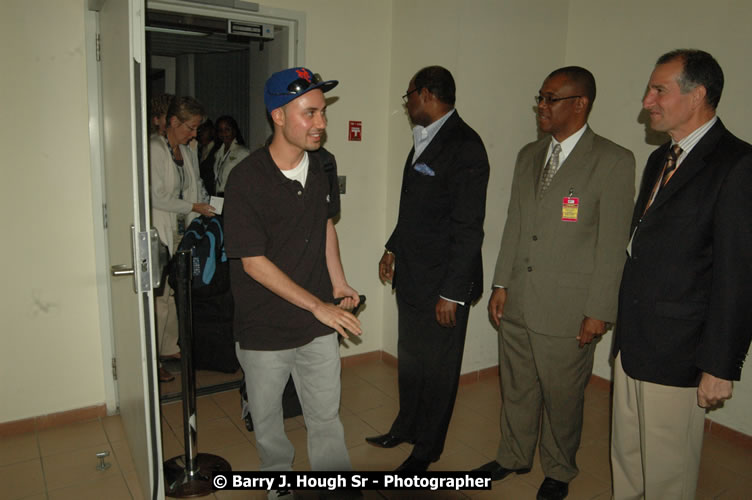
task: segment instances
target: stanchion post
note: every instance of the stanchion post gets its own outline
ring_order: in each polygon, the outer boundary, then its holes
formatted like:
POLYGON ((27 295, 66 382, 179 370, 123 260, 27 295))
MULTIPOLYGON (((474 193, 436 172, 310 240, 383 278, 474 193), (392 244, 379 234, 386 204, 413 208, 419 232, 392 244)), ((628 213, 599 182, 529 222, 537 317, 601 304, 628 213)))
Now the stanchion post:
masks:
POLYGON ((176 253, 175 260, 177 271, 176 303, 178 316, 179 336, 179 343, 181 347, 181 374, 183 405, 183 418, 185 453, 164 462, 165 492, 167 496, 181 498, 200 496, 208 494, 215 489, 211 481, 213 472, 224 472, 231 471, 231 465, 221 457, 209 454, 197 453, 197 426, 195 374, 193 366, 193 338, 191 292, 192 266, 192 250, 181 250, 176 253))
POLYGON ((176 253, 176 259, 178 279, 176 293, 176 305, 178 315, 179 337, 179 343, 181 347, 181 380, 183 400, 183 409, 185 464, 187 474, 192 477, 196 471, 196 458, 197 454, 196 441, 197 436, 196 423, 196 400, 195 373, 193 367, 193 349, 192 306, 190 289, 192 276, 191 263, 192 251, 181 250, 176 253))

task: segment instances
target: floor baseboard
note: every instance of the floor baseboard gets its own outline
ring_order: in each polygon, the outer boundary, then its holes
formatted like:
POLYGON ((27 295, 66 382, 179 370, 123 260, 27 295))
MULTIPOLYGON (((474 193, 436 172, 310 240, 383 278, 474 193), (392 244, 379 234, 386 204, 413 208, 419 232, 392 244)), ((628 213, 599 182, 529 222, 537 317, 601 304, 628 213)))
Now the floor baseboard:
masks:
POLYGON ((8 422, 0 423, 0 437, 3 437, 52 428, 74 423, 84 422, 98 418, 106 417, 107 413, 105 404, 75 409, 27 418, 8 422))

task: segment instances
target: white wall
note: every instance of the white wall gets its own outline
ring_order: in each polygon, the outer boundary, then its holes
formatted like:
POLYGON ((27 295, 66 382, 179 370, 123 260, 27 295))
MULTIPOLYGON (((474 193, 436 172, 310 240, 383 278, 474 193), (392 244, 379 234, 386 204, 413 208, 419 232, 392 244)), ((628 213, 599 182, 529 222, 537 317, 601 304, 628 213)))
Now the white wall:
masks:
MULTIPOLYGON (((714 55, 724 70, 726 82, 718 113, 728 129, 747 142, 752 142, 752 131, 749 126, 749 107, 746 103, 752 86, 752 70, 749 65, 749 26, 752 19, 752 4, 738 0, 715 1, 711 7, 699 0, 664 1, 636 0, 629 2, 604 2, 600 0, 570 0, 565 63, 585 66, 593 72, 597 80, 598 94, 589 122, 597 132, 632 150, 636 156, 638 186, 647 157, 656 146, 646 143, 644 125, 638 121, 643 93, 656 60, 661 54, 676 48, 700 48, 714 55)), ((748 363, 741 382, 736 384, 734 397, 722 409, 711 412, 708 418, 752 436, 752 369, 748 363)), ((608 352, 612 342, 610 334, 598 345, 594 372, 602 377, 611 378, 608 352)))
POLYGON ((0 103, 5 123, 0 139, 3 179, 0 189, 4 216, 3 243, 0 250, 0 261, 4 262, 0 298, 0 422, 104 403, 104 388, 95 276, 88 126, 87 91, 84 38, 84 0, 50 0, 31 2, 13 0, 0 3, 0 55, 4 68, 0 73, 0 103))

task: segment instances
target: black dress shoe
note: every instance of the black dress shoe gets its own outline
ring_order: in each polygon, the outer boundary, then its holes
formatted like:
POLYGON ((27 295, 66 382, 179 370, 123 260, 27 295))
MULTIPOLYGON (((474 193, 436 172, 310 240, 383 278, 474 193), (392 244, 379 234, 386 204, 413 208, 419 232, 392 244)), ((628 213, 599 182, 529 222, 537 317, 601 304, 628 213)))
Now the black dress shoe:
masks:
POLYGON ((391 448, 395 447, 400 444, 409 441, 390 434, 392 433, 388 433, 382 435, 370 437, 365 438, 368 443, 374 446, 384 448, 391 448))
POLYGON ((512 473, 521 474, 525 474, 530 472, 531 468, 515 469, 509 469, 505 468, 495 461, 491 461, 473 470, 479 472, 490 472, 492 481, 497 481, 502 479, 512 473))
POLYGON ((425 472, 428 468, 431 462, 417 458, 412 455, 410 455, 399 467, 395 469, 395 472, 425 472))
POLYGON ((568 483, 560 481, 547 477, 546 477, 542 483, 537 493, 537 500, 563 500, 568 494, 568 483))

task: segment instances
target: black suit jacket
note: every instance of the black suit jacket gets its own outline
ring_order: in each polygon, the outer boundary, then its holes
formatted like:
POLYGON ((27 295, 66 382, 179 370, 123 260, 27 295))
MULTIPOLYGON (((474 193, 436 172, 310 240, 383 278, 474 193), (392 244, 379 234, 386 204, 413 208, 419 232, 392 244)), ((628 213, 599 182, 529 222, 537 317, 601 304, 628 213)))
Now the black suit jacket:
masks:
POLYGON ((665 385, 689 387, 697 384, 703 371, 727 380, 739 380, 752 333, 752 146, 736 138, 718 120, 683 161, 646 213, 642 215, 653 187, 661 171, 670 144, 663 145, 649 157, 632 220, 633 239, 631 257, 627 257, 620 290, 619 313, 615 337, 614 354, 620 351, 624 371, 633 378, 665 385))
POLYGON ((488 158, 482 141, 478 134, 463 121, 456 111, 445 122, 431 142, 416 161, 412 161, 414 150, 409 153, 404 169, 398 222, 385 247, 395 254, 395 272, 393 283, 401 300, 418 307, 433 307, 440 296, 469 304, 481 295, 483 277, 481 251, 486 194, 489 172, 488 158))

